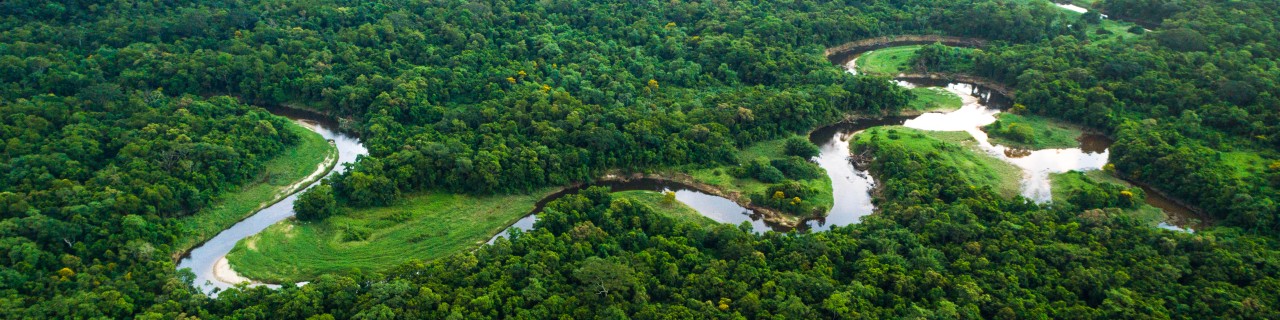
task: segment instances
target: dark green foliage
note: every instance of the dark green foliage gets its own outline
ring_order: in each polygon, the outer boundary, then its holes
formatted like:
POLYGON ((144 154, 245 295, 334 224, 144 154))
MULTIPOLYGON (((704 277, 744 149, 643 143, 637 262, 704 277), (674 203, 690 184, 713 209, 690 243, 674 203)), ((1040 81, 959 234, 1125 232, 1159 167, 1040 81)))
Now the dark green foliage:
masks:
POLYGON ((1199 205, 1211 214, 1232 224, 1260 230, 1280 230, 1280 217, 1275 214, 1277 203, 1270 197, 1254 197, 1261 194, 1275 195, 1275 188, 1258 176, 1245 179, 1233 175, 1234 170, 1221 160, 1220 153, 1182 135, 1174 127, 1179 124, 1160 125, 1153 120, 1143 123, 1129 122, 1121 126, 1117 140, 1112 152, 1117 171, 1161 187, 1165 192, 1199 205))
POLYGON ((657 213, 645 205, 611 197, 607 190, 595 188, 550 203, 536 229, 467 253, 428 263, 412 263, 380 275, 322 277, 305 287, 275 291, 262 288, 229 292, 208 305, 211 313, 226 314, 256 309, 262 317, 304 318, 319 314, 349 317, 383 308, 405 318, 487 318, 542 317, 606 318, 623 315, 635 318, 881 318, 1073 318, 1100 319, 1142 317, 1173 318, 1272 318, 1280 316, 1267 302, 1279 299, 1275 274, 1263 272, 1280 266, 1272 256, 1276 243, 1227 228, 1194 235, 1155 229, 1112 210, 1080 211, 1038 207, 1019 199, 1005 199, 988 191, 971 189, 951 176, 955 169, 922 155, 885 149, 876 154, 896 161, 874 170, 887 189, 929 194, 931 189, 967 190, 960 198, 945 201, 909 193, 892 193, 883 199, 881 214, 869 216, 860 224, 823 233, 754 235, 735 226, 697 227, 657 213), (262 306, 307 301, 306 307, 286 308, 262 306))
POLYGON ((153 301, 180 300, 192 293, 177 277, 170 262, 170 243, 182 233, 173 222, 212 204, 220 194, 249 182, 271 178, 260 175, 263 163, 300 139, 286 128, 287 120, 225 98, 166 97, 155 92, 129 92, 99 97, 98 101, 50 95, 0 102, 0 135, 5 141, 0 150, 0 246, 0 303, 3 317, 26 318, 127 318, 144 311, 153 301), (97 301, 92 307, 64 307, 97 301))
POLYGON ((786 139, 784 146, 784 151, 786 155, 798 157, 805 159, 812 158, 818 156, 820 152, 819 148, 807 139, 797 136, 786 139))
POLYGON ((751 203, 775 209, 788 213, 799 215, 807 215, 812 214, 821 213, 826 209, 812 204, 810 200, 814 198, 818 190, 792 180, 788 180, 782 183, 769 186, 763 193, 751 195, 751 203))
POLYGON ((1001 121, 998 121, 992 124, 993 130, 989 133, 994 136, 999 136, 1023 143, 1030 144, 1034 144, 1036 141, 1036 134, 1034 128, 1028 125, 1015 122, 1013 122, 1006 124, 1001 121))
POLYGON ((820 167, 814 163, 801 157, 792 156, 779 159, 770 160, 769 164, 778 170, 787 178, 794 180, 801 180, 818 179, 825 176, 825 171, 820 167))
POLYGON ((967 72, 971 71, 973 61, 972 50, 965 48, 950 47, 939 43, 934 43, 923 46, 915 52, 910 61, 913 69, 918 72, 967 72))
MULTIPOLYGON (((1228 147, 1265 151, 1280 148, 1275 60, 1279 57, 1275 2, 1106 0, 1097 4, 1110 14, 1169 25, 1136 39, 1089 44, 1063 12, 1042 1, 766 1, 653 3, 640 1, 171 1, 165 2, 0 0, 0 271, 0 318, 525 318, 662 317, 685 318, 1277 318, 1276 243, 1265 235, 1280 227, 1275 216, 1277 169, 1239 177, 1214 149, 1228 147), (879 212, 858 225, 820 234, 756 236, 734 226, 698 227, 667 219, 640 204, 610 198, 607 190, 591 189, 549 204, 537 230, 438 261, 409 264, 386 275, 359 272, 321 277, 303 288, 231 290, 211 300, 189 289, 190 274, 175 272, 171 244, 182 234, 171 221, 206 207, 227 191, 254 180, 261 164, 295 141, 282 120, 219 95, 265 104, 291 104, 333 113, 360 133, 371 154, 332 182, 334 202, 371 207, 393 203, 400 194, 430 189, 477 193, 518 192, 590 180, 607 170, 733 163, 738 146, 808 131, 852 113, 893 113, 909 100, 905 91, 882 78, 849 76, 823 59, 822 48, 853 40, 893 34, 942 34, 993 39, 995 44, 972 55, 973 73, 1016 86, 1018 101, 1038 112, 1115 134, 1119 141, 1111 154, 1119 171, 1149 182, 1255 233, 1225 227, 1192 236, 1154 230, 1111 211, 1044 208, 970 187, 948 164, 902 149, 876 150, 879 212), (586 289, 603 278, 608 295, 586 289)), ((770 182, 805 173, 792 163, 747 163, 770 182)), ((921 59, 930 70, 962 71, 951 62, 966 60, 939 50, 921 59)), ((342 233, 349 242, 367 238, 370 230, 351 226, 342 233)), ((780 183, 784 196, 807 192, 780 183)), ((332 203, 318 191, 314 194, 321 209, 332 203)))
POLYGON ((1145 197, 1145 193, 1142 189, 1137 187, 1127 188, 1116 183, 1105 183, 1087 184, 1079 186, 1068 195, 1067 202, 1082 210, 1089 209, 1114 208, 1133 209, 1142 204, 1145 197))
POLYGON ((336 214, 338 210, 338 204, 333 194, 333 190, 329 183, 325 182, 317 185, 302 193, 294 204, 294 210, 298 219, 309 221, 319 221, 336 214))
POLYGON ((736 176, 742 178, 752 178, 767 183, 775 183, 783 181, 787 178, 785 174, 777 168, 773 166, 769 160, 765 158, 759 158, 750 161, 736 169, 736 176))
POLYGON ((1266 164, 1280 158, 1280 109, 1280 84, 1269 80, 1280 77, 1280 71, 1273 67, 1280 51, 1258 49, 1280 47, 1280 29, 1270 27, 1256 28, 1251 24, 1272 25, 1279 19, 1280 3, 1261 1, 1246 2, 1107 0, 1097 6, 1114 17, 1142 19, 1153 32, 1121 40, 1090 42, 1064 36, 1034 45, 990 46, 974 56, 976 74, 1017 86, 1016 102, 1028 107, 1028 112, 1062 119, 1102 131, 1117 138, 1110 159, 1126 177, 1146 183, 1197 206, 1229 224, 1270 233, 1280 229, 1280 191, 1258 174, 1266 164), (1258 164, 1235 163, 1222 155, 1227 151, 1252 153, 1262 158, 1258 164))

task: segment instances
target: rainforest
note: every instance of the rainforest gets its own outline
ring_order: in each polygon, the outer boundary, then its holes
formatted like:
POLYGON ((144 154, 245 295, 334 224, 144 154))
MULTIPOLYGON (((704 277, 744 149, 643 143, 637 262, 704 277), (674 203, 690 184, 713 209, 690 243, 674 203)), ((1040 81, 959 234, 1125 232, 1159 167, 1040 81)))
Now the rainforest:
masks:
POLYGON ((854 1, 304 0, 7 0, 0 3, 0 319, 828 319, 1277 319, 1280 309, 1280 2, 1259 0, 860 0, 854 1))

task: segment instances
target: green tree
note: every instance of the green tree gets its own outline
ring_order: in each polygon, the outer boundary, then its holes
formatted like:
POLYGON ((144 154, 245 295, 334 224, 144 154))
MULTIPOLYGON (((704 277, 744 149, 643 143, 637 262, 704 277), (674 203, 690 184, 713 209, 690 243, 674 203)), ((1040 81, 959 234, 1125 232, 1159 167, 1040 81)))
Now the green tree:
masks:
POLYGON ((320 221, 336 214, 339 210, 337 201, 333 193, 332 187, 326 182, 323 182, 302 193, 294 203, 294 210, 298 219, 306 221, 320 221))

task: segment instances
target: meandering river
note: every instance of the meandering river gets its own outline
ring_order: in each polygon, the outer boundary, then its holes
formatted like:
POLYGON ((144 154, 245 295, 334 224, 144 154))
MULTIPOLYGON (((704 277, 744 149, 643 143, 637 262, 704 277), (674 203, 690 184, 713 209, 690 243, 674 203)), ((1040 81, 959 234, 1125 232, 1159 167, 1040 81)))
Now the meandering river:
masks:
MULTIPOLYGON (((215 291, 231 287, 240 282, 249 280, 236 276, 227 263, 225 257, 240 240, 258 233, 271 225, 294 215, 293 204, 301 192, 289 195, 284 199, 253 214, 188 252, 180 261, 177 268, 182 269, 189 268, 195 275, 194 285, 207 294, 216 295, 215 291)), ((368 153, 356 136, 339 130, 338 124, 327 117, 309 112, 285 108, 273 108, 268 111, 296 121, 333 142, 338 151, 338 164, 329 174, 336 174, 346 169, 341 164, 354 162, 358 156, 368 153)))
MULTIPOLYGON (((1076 170, 1083 171, 1101 169, 1107 162, 1111 141, 1104 136, 1084 135, 1078 148, 1026 150, 994 144, 980 128, 995 121, 1000 110, 1009 104, 1009 99, 992 90, 968 83, 899 78, 894 81, 904 87, 938 87, 962 98, 961 108, 948 112, 931 112, 912 117, 902 116, 855 120, 823 127, 810 133, 809 140, 820 147, 820 154, 812 160, 825 170, 833 184, 834 202, 828 216, 804 221, 798 228, 817 233, 834 227, 858 223, 862 218, 876 211, 870 195, 876 184, 875 179, 869 172, 855 167, 850 154, 850 140, 861 131, 878 126, 899 125, 922 130, 967 132, 976 140, 980 150, 1022 168, 1021 195, 1041 203, 1052 201, 1049 174, 1076 170)), ((258 233, 271 225, 294 215, 292 207, 299 194, 293 194, 237 223, 189 252, 180 261, 178 269, 189 268, 195 275, 194 285, 210 295, 248 280, 236 275, 224 258, 238 241, 258 233)), ((767 223, 760 215, 728 199, 701 191, 691 186, 664 180, 636 179, 624 182, 610 181, 593 184, 606 187, 615 192, 632 190, 673 191, 676 199, 716 222, 738 225, 746 222, 756 234, 768 231, 788 231, 794 228, 767 223)), ((338 173, 346 169, 340 164, 353 162, 367 151, 356 136, 339 131, 337 123, 324 116, 294 109, 278 108, 270 111, 299 122, 334 142, 339 152, 338 165, 330 174, 338 173)), ((1148 189, 1146 193, 1148 203, 1165 211, 1171 217, 1159 227, 1167 229, 1189 231, 1195 216, 1192 211, 1148 189)), ((529 215, 515 222, 511 227, 524 230, 531 230, 546 204, 567 194, 577 193, 583 186, 563 190, 541 200, 529 215)), ((853 54, 849 61, 837 62, 855 73, 857 54, 853 54)), ((509 234, 506 230, 490 239, 489 244, 509 234)))
MULTIPOLYGON (((876 210, 870 193, 876 186, 875 179, 868 171, 856 168, 851 159, 849 144, 853 136, 864 130, 878 126, 897 125, 928 131, 965 131, 976 140, 979 149, 992 156, 1008 162, 1022 169, 1021 195, 1040 203, 1052 202, 1050 174, 1101 169, 1107 162, 1111 141, 1103 135, 1086 134, 1080 138, 1080 147, 1072 148, 1032 150, 1018 149, 992 143, 980 127, 993 123, 1000 110, 1011 104, 1009 99, 992 90, 974 84, 925 80, 899 79, 895 82, 904 87, 939 87, 962 98, 962 108, 948 112, 932 112, 913 117, 901 116, 855 120, 819 128, 810 134, 809 140, 820 147, 820 154, 812 160, 825 170, 833 184, 834 203, 827 216, 804 221, 799 229, 815 232, 825 231, 834 227, 858 223, 876 210)), ((641 179, 637 181, 599 183, 615 192, 631 190, 674 191, 678 200, 717 222, 733 224, 749 222, 755 232, 773 231, 788 231, 792 228, 765 223, 760 216, 728 199, 703 192, 689 186, 671 182, 641 179)), ((1160 227, 1175 230, 1188 230, 1191 212, 1154 192, 1147 191, 1147 202, 1166 211, 1171 218, 1160 227)), ((511 226, 523 230, 531 230, 545 203, 581 189, 575 188, 545 198, 530 215, 511 226)), ((509 234, 505 231, 490 239, 489 243, 509 234)), ((844 65, 855 66, 856 61, 844 65)))

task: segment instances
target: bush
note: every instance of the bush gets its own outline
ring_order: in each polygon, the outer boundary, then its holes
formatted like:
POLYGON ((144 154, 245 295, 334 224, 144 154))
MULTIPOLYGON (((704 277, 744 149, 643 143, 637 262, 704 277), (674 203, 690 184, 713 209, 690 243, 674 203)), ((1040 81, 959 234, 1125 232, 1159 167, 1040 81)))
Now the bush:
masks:
POLYGON ((1033 129, 1029 126, 1017 123, 1010 123, 1001 130, 1004 135, 1013 140, 1024 143, 1034 143, 1036 140, 1036 135, 1033 129))
POLYGON ((294 204, 294 210, 298 219, 306 221, 317 221, 322 220, 337 213, 338 205, 331 186, 326 181, 304 192, 294 204))
POLYGON ((766 207, 774 208, 784 212, 794 214, 801 214, 812 213, 820 210, 821 208, 814 206, 808 199, 815 197, 818 191, 795 181, 786 181, 786 182, 769 186, 764 192, 751 195, 752 202, 766 207))
POLYGON ((808 140, 801 137, 792 137, 787 139, 784 147, 786 155, 800 157, 806 159, 818 156, 820 152, 819 148, 808 140))
POLYGON ((783 172, 771 165, 767 159, 763 158, 759 158, 751 161, 739 168, 732 169, 733 176, 740 178, 753 178, 760 181, 768 183, 775 183, 783 181, 786 177, 783 172))
POLYGON ((777 159, 770 161, 771 165, 779 170, 789 179, 803 180, 820 178, 824 175, 824 171, 815 164, 801 157, 794 156, 781 159, 777 159))

